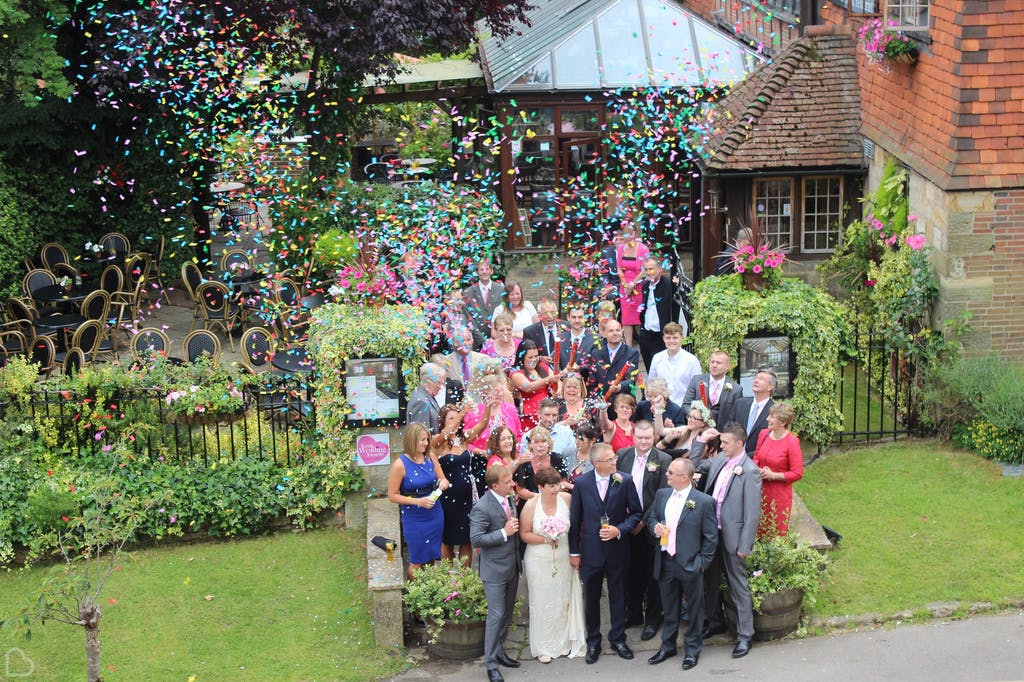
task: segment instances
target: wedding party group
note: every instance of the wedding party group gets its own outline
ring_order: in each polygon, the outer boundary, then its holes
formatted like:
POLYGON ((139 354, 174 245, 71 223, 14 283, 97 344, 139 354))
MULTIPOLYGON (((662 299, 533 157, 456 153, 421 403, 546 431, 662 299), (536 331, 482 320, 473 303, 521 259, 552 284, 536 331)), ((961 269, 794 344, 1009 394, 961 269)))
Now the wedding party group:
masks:
POLYGON ((759 534, 787 534, 793 483, 802 477, 803 459, 798 438, 789 431, 795 415, 788 403, 772 401, 778 378, 770 368, 759 368, 750 385, 750 396, 732 376, 733 355, 725 350, 711 353, 704 372, 700 360, 681 347, 685 334, 672 303, 671 284, 659 260, 625 239, 607 254, 619 277, 617 288, 602 287, 600 294, 620 295, 605 317, 597 306, 597 328, 586 325, 592 311, 571 307, 562 322, 553 301, 523 302, 521 286, 494 283, 489 260, 477 264, 478 280, 448 306, 450 352, 433 355, 419 370, 419 384, 409 399, 402 454, 393 462, 388 481, 388 498, 399 506, 410 581, 420 567, 445 557, 477 565, 488 600, 484 661, 489 680, 503 680, 500 669, 520 666, 503 648, 522 576, 528 596, 530 655, 544 664, 558 657, 582 657, 592 665, 602 656, 601 605, 605 589, 611 626, 604 636, 615 655, 632 660, 625 630, 641 626, 641 640, 661 636, 661 646, 648 662, 657 665, 676 655, 679 630, 684 627, 682 668, 697 666, 705 638, 726 631, 721 590, 725 583, 736 609, 734 658, 748 654, 753 636, 753 610, 745 560, 759 534))

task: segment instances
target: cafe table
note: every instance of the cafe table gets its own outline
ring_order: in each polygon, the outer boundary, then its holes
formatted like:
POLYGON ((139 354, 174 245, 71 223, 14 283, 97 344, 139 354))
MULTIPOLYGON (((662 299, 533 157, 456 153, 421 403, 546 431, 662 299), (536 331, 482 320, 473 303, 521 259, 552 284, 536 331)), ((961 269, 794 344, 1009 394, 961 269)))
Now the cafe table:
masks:
POLYGON ((274 367, 289 373, 298 374, 307 374, 312 372, 314 368, 311 362, 308 358, 305 347, 297 346, 289 347, 277 351, 274 355, 271 362, 274 367))
POLYGON ((38 288, 32 292, 33 299, 40 303, 46 303, 69 304, 80 303, 90 294, 98 289, 98 285, 82 283, 71 287, 67 289, 58 284, 49 285, 38 288))

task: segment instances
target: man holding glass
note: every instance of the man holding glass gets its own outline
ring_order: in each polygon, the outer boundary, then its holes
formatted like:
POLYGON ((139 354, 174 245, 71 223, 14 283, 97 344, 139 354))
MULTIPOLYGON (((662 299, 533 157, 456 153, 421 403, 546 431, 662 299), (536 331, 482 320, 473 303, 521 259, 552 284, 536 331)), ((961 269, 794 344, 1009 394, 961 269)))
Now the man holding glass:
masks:
POLYGON ((688 624, 684 637, 685 655, 682 667, 685 671, 696 666, 702 649, 703 603, 703 573, 714 559, 718 541, 716 510, 714 499, 692 487, 694 465, 688 458, 677 458, 670 463, 667 473, 669 487, 658 490, 644 520, 646 526, 659 543, 654 559, 654 576, 660 588, 664 620, 661 648, 647 661, 654 666, 675 655, 680 616, 680 596, 685 597, 688 607, 688 624))

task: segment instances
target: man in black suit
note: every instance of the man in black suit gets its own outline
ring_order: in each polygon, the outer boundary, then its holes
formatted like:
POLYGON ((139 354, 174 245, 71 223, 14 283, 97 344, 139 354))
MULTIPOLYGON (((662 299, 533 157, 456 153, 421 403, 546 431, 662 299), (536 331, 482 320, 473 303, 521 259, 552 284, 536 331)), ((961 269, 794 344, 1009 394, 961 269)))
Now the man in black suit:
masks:
MULTIPOLYGON (((630 551, 630 561, 625 588, 626 627, 643 624, 641 639, 646 641, 654 637, 662 623, 662 607, 658 585, 653 576, 654 543, 640 522, 629 537, 630 551)), ((618 471, 630 474, 645 514, 653 502, 657 491, 667 486, 666 474, 671 457, 654 447, 655 433, 653 423, 643 420, 635 423, 633 431, 635 447, 624 448, 617 453, 618 471)))
POLYGON ((622 541, 639 523, 642 515, 640 501, 630 476, 616 471, 616 456, 609 444, 601 443, 593 446, 591 459, 594 469, 576 479, 571 498, 569 539, 570 561, 573 568, 579 570, 583 583, 587 649, 586 663, 595 663, 601 654, 600 607, 603 582, 607 581, 610 619, 609 643, 619 656, 627 660, 633 658, 633 653, 626 643, 623 587, 630 554, 629 543, 622 541))
POLYGON ((569 329, 562 333, 560 340, 560 348, 558 362, 559 370, 567 369, 571 371, 578 371, 582 358, 590 354, 597 338, 596 334, 586 327, 586 321, 585 311, 580 307, 574 307, 569 310, 568 317, 569 329), (572 353, 573 344, 577 345, 576 355, 573 359, 574 368, 567 367, 572 353))
POLYGON ((753 396, 738 399, 735 404, 735 409, 731 416, 726 417, 727 423, 733 421, 743 426, 747 434, 745 448, 748 455, 752 457, 755 450, 760 432, 767 427, 767 418, 773 402, 771 397, 777 385, 777 378, 773 370, 769 368, 760 368, 755 375, 752 386, 753 396))
POLYGON ((700 385, 703 384, 712 414, 717 424, 724 426, 734 412, 735 401, 743 395, 743 387, 737 382, 732 380, 729 374, 732 367, 732 359, 728 352, 721 350, 717 350, 711 353, 708 363, 708 373, 698 374, 692 377, 689 384, 682 403, 684 407, 690 406, 694 400, 701 400, 700 385))
POLYGON ((538 306, 539 322, 528 326, 523 330, 523 340, 532 340, 537 346, 541 357, 552 358, 556 344, 562 333, 557 321, 557 305, 549 299, 542 299, 538 306))
POLYGON ((650 368, 654 354, 666 349, 662 336, 662 330, 668 323, 674 321, 674 304, 670 277, 665 274, 658 258, 654 256, 648 256, 644 262, 645 277, 641 284, 642 294, 639 311, 641 323, 638 338, 641 354, 645 368, 650 368))
POLYGON ((621 324, 613 320, 606 324, 606 339, 595 342, 590 355, 585 357, 580 369, 587 386, 588 395, 599 401, 611 390, 609 401, 618 393, 631 393, 639 367, 640 357, 636 350, 622 343, 623 333, 621 324), (622 369, 628 365, 624 373, 622 369), (622 378, 618 379, 621 372, 622 378))
POLYGON ((656 665, 675 655, 680 617, 680 597, 686 599, 688 624, 684 637, 685 655, 682 667, 687 670, 697 666, 703 643, 703 592, 704 572, 713 563, 718 541, 716 508, 714 499, 692 487, 694 464, 686 458, 672 460, 667 473, 668 488, 659 490, 645 516, 644 522, 649 532, 658 542, 654 559, 654 576, 660 589, 664 612, 664 624, 661 647, 647 662, 656 665))

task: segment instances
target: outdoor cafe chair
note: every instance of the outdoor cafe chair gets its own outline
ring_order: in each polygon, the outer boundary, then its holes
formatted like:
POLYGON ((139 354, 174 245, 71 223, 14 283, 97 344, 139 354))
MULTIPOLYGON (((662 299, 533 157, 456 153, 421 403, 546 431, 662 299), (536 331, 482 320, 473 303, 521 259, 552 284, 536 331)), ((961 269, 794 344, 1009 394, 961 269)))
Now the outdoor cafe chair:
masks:
POLYGON ((57 264, 68 264, 71 262, 68 254, 66 250, 60 243, 50 242, 43 245, 40 250, 39 258, 44 267, 52 271, 57 264))
POLYGON ((393 172, 390 164, 381 162, 375 162, 366 165, 363 170, 365 175, 370 183, 377 184, 385 184, 390 182, 393 172))
POLYGON ((205 281, 202 272, 196 263, 192 261, 187 261, 182 263, 180 272, 181 280, 189 299, 193 304, 193 316, 190 327, 190 331, 194 330, 196 321, 200 318, 199 304, 196 296, 196 292, 199 286, 205 281))
POLYGON ((73 347, 66 352, 61 366, 62 368, 61 372, 63 376, 73 378, 79 374, 86 364, 85 355, 81 348, 73 347))
POLYGON ((196 296, 201 316, 204 322, 204 329, 209 330, 219 327, 224 333, 232 350, 234 350, 234 343, 232 333, 234 326, 239 314, 239 307, 232 302, 229 289, 223 282, 209 281, 201 284, 196 292, 196 296))
POLYGON ((240 348, 243 366, 254 374, 262 372, 271 366, 271 362, 275 349, 275 341, 270 331, 263 327, 253 327, 245 330, 240 339, 240 348))
POLYGON ((111 295, 102 289, 99 289, 88 294, 81 304, 80 311, 82 315, 88 319, 100 321, 102 324, 106 324, 109 317, 109 310, 111 303, 111 295))
POLYGON ((162 235, 158 240, 156 249, 153 253, 145 252, 139 252, 137 255, 145 256, 148 260, 148 270, 145 277, 150 281, 150 286, 157 291, 156 302, 163 298, 169 301, 167 297, 167 290, 162 280, 162 264, 165 252, 166 242, 166 238, 162 235))
POLYGON ((123 290, 124 282, 124 274, 121 268, 117 264, 112 264, 105 267, 100 274, 99 283, 100 288, 108 293, 112 297, 123 290))
MULTIPOLYGON (((50 270, 39 268, 31 269, 23 278, 22 283, 22 289, 25 301, 35 306, 34 292, 44 287, 56 284, 56 277, 50 270)), ((51 314, 61 312, 61 308, 52 305, 48 305, 36 310, 42 315, 51 314)))
POLYGON ((279 280, 276 294, 279 302, 286 307, 294 308, 298 305, 302 297, 302 292, 300 287, 292 278, 284 277, 279 280))
MULTIPOLYGON (((131 291, 136 290, 139 282, 144 280, 148 280, 152 266, 152 257, 147 253, 136 253, 130 257, 125 266, 125 289, 131 291)), ((142 301, 147 298, 145 288, 139 289, 142 301)))
POLYGON ((232 249, 225 252, 221 258, 220 263, 220 270, 224 273, 228 273, 229 276, 237 270, 252 270, 254 266, 251 256, 245 251, 240 249, 232 249))
POLYGON ((99 242, 101 249, 105 252, 112 250, 123 258, 127 258, 131 251, 131 247, 130 242, 126 236, 117 232, 112 232, 106 234, 100 238, 99 242))
POLYGON ((58 364, 62 364, 68 352, 72 349, 77 348, 81 350, 88 364, 95 363, 103 335, 103 324, 98 320, 89 320, 76 327, 67 350, 56 353, 54 360, 58 364))
POLYGON ((81 273, 73 266, 67 263, 56 263, 51 270, 56 278, 68 277, 73 281, 77 281, 81 279, 81 273))
POLYGON ((130 291, 121 291, 111 297, 110 305, 105 323, 110 331, 112 349, 116 351, 118 344, 118 336, 121 330, 139 320, 142 297, 141 293, 147 283, 143 278, 135 282, 135 288, 130 291))
POLYGON ((204 354, 210 356, 213 364, 219 364, 221 357, 221 345, 219 340, 216 335, 207 330, 194 330, 187 335, 183 341, 183 353, 187 362, 192 363, 199 359, 204 354))
POLYGON ((49 377, 52 372, 56 367, 56 353, 54 341, 47 336, 39 336, 32 342, 31 361, 39 366, 38 375, 44 379, 49 377))
POLYGON ((170 340, 167 334, 160 329, 153 327, 147 327, 140 330, 132 336, 130 347, 133 358, 137 361, 145 361, 155 355, 169 355, 170 349, 170 340))
POLYGON ((7 328, 5 324, 0 330, 0 347, 5 355, 20 354, 27 354, 29 347, 29 343, 24 333, 14 328, 7 328))

